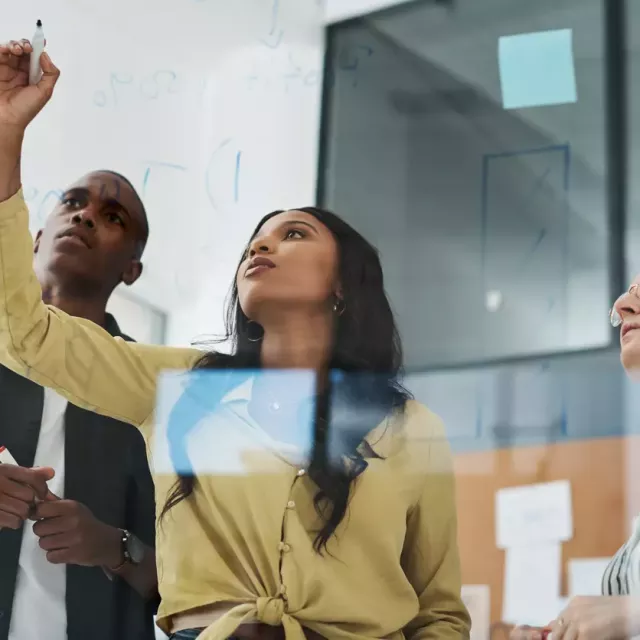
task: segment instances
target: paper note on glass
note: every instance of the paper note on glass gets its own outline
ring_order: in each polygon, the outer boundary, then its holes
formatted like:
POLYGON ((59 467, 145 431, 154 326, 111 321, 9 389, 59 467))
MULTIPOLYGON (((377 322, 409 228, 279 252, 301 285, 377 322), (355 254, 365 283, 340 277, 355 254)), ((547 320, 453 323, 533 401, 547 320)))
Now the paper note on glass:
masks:
POLYGON ((507 549, 505 556, 505 572, 503 602, 503 621, 510 624, 544 626, 556 617, 563 608, 564 600, 560 598, 561 558, 561 545, 557 542, 507 549))
POLYGON ((500 490, 496 493, 496 543, 499 548, 504 548, 556 541, 566 541, 572 538, 573 532, 571 493, 570 483, 566 481, 555 482, 514 487, 500 490))
POLYGON ((499 38, 498 51, 499 72, 502 91, 503 105, 505 109, 512 109, 573 103, 577 101, 577 90, 571 28, 505 36, 499 38))
POLYGON ((487 585, 463 585, 461 593, 462 599, 469 612, 471 618, 472 624, 470 640, 490 640, 490 587, 487 585))
POLYGON ((604 573, 610 562, 611 558, 587 558, 569 560, 568 567, 569 597, 580 596, 597 596, 602 594, 602 581, 604 573))

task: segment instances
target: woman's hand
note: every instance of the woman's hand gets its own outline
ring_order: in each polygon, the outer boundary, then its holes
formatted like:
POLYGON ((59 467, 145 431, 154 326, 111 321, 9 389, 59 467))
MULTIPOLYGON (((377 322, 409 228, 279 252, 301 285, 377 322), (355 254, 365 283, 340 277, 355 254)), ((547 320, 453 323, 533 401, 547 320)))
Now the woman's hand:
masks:
POLYGON ((510 640, 543 640, 543 629, 524 625, 522 626, 518 626, 513 629, 510 634, 510 640))
POLYGON ((54 66, 47 53, 42 54, 40 61, 43 74, 39 82, 35 85, 29 85, 29 64, 30 56, 33 50, 29 40, 23 40, 0 44, 0 138, 7 133, 21 135, 27 126, 46 104, 52 96, 55 85, 59 77, 59 70, 54 66))
POLYGON ((550 626, 553 640, 628 640, 640 634, 640 598, 628 596, 594 596, 573 598, 565 609, 550 626))

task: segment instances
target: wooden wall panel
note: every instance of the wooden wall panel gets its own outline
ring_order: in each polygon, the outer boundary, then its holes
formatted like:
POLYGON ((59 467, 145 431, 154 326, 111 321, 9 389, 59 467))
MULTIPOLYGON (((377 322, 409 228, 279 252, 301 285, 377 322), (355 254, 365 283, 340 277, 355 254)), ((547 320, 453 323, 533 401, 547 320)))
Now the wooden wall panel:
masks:
MULTIPOLYGON (((573 504, 574 538, 563 545, 563 573, 568 559, 576 558, 612 556, 629 534, 629 513, 638 511, 638 492, 628 491, 629 479, 633 477, 634 460, 640 462, 640 437, 577 441, 540 447, 530 447, 461 454, 455 456, 459 526, 459 540, 464 584, 490 584, 492 623, 501 619, 504 566, 504 551, 497 549, 495 542, 495 494, 498 489, 512 486, 568 479, 571 483, 573 504)), ((566 592, 566 572, 562 584, 566 592)))

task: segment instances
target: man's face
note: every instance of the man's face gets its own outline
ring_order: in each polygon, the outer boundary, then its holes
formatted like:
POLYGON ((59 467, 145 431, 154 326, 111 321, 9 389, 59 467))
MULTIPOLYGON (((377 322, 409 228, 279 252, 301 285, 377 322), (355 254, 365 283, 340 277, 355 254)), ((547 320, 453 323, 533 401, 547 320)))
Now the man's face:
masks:
POLYGON ((43 229, 37 233, 34 249, 36 264, 40 269, 73 286, 88 286, 109 292, 121 281, 130 286, 140 275, 142 266, 138 258, 139 242, 146 238, 144 210, 136 193, 128 184, 113 174, 102 172, 95 172, 87 175, 68 188, 48 218, 43 229), (75 282, 68 282, 71 277, 75 282))

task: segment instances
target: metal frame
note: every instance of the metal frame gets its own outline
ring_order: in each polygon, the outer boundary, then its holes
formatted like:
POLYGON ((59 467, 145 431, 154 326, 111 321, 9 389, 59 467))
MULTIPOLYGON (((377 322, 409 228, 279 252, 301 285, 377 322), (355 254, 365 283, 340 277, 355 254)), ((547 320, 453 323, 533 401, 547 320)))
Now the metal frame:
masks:
MULTIPOLYGON (((607 173, 606 180, 609 235, 609 254, 610 286, 615 298, 627 289, 626 254, 627 199, 628 155, 628 96, 627 51, 626 0, 603 0, 604 79, 605 93, 605 117, 607 153, 607 173)), ((611 344, 618 344, 618 330, 612 329, 611 344)))

